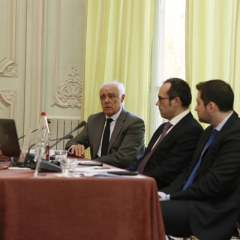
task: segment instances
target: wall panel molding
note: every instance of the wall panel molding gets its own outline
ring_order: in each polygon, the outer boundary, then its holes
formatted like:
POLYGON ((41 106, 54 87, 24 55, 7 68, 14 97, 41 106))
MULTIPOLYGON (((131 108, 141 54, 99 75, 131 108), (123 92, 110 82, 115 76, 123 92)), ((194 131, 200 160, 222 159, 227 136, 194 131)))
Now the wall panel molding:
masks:
POLYGON ((45 65, 46 37, 46 13, 47 9, 48 1, 40 0, 33 0, 27 2, 27 18, 26 23, 28 27, 26 38, 26 80, 25 91, 26 93, 25 98, 26 100, 25 105, 26 111, 27 116, 31 116, 31 118, 25 116, 25 120, 24 124, 26 130, 30 125, 33 128, 38 125, 40 115, 41 111, 44 111, 45 99, 45 92, 46 78, 45 71, 46 63, 45 65))
POLYGON ((82 89, 84 73, 85 33, 85 0, 0 0, 0 118, 11 118, 15 119, 19 134, 23 135, 29 128, 33 129, 37 128, 41 111, 46 111, 47 116, 60 116, 64 119, 68 118, 81 119, 82 97, 82 89))
POLYGON ((0 90, 0 108, 1 116, 5 118, 9 118, 13 119, 14 117, 14 106, 16 103, 16 97, 17 95, 15 90, 7 89, 3 90, 0 90))
POLYGON ((0 50, 0 76, 9 77, 17 77, 18 70, 16 60, 17 51, 16 44, 17 38, 16 40, 17 34, 17 25, 16 21, 17 17, 17 0, 6 0, 1 2, 1 6, 0 13, 1 17, 0 26, 1 31, 0 50))
POLYGON ((74 107, 81 109, 82 105, 82 81, 81 77, 79 80, 78 76, 82 77, 81 76, 78 72, 77 67, 78 66, 74 65, 71 67, 72 71, 69 75, 69 78, 62 83, 54 92, 54 101, 52 104, 52 106, 56 105, 63 108, 69 108, 67 107, 76 108, 74 107))

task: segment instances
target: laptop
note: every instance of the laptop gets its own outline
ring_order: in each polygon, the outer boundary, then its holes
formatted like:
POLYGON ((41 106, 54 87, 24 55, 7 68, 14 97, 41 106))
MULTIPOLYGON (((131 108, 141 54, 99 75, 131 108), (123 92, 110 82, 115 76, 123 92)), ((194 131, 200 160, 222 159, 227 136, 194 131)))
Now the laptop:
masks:
POLYGON ((21 151, 18 139, 18 137, 15 122, 13 119, 0 119, 0 140, 1 150, 3 155, 12 157, 19 158, 21 151))

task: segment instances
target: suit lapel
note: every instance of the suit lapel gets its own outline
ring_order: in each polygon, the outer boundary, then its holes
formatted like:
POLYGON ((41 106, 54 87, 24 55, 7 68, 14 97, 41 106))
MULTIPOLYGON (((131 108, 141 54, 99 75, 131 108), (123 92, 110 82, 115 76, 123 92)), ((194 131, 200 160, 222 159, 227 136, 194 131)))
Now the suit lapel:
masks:
POLYGON ((163 130, 163 128, 165 124, 166 123, 162 124, 159 126, 159 127, 154 133, 145 151, 144 157, 145 156, 150 152, 156 141, 157 141, 163 130))
POLYGON ((116 123, 113 131, 111 137, 109 144, 108 150, 109 152, 109 148, 110 150, 112 146, 117 137, 122 129, 123 126, 126 118, 127 113, 128 112, 123 109, 122 110, 122 111, 119 116, 117 120, 116 119, 116 123))
POLYGON ((235 121, 238 117, 237 113, 235 112, 233 112, 233 113, 229 118, 220 131, 218 135, 222 136, 220 135, 227 133, 231 127, 231 125, 232 127, 235 121))
POLYGON ((202 136, 201 140, 199 141, 198 146, 196 150, 197 154, 198 157, 196 158, 199 158, 205 146, 208 141, 211 134, 214 128, 212 127, 214 126, 209 126, 205 131, 203 135, 202 136))
MULTIPOLYGON (((185 116, 175 125, 173 127, 169 133, 164 137, 161 143, 168 140, 168 139, 173 137, 182 127, 187 120, 188 122, 190 118, 193 118, 192 114, 190 112, 185 116)), ((151 139, 145 152, 145 156, 150 152, 153 146, 159 137, 162 133, 165 123, 163 124, 160 125, 160 126, 155 132, 151 139)))
POLYGON ((162 142, 167 141, 168 139, 173 137, 176 133, 177 132, 182 128, 186 121, 189 121, 190 118, 193 118, 192 114, 190 112, 185 116, 175 125, 173 127, 167 135, 163 138, 162 142))
MULTIPOLYGON (((197 159, 201 156, 200 155, 202 152, 214 128, 212 127, 214 126, 209 126, 205 131, 200 141, 199 142, 198 146, 196 150, 196 156, 198 156, 197 159)), ((223 126, 219 133, 218 134, 215 139, 221 138, 222 136, 223 135, 228 132, 229 128, 234 124, 234 122, 238 117, 238 116, 234 111, 233 113, 227 121, 223 126)), ((204 154, 208 151, 206 150, 204 154)))
MULTIPOLYGON (((195 166, 207 142, 208 141, 213 130, 214 129, 213 126, 209 126, 205 131, 205 134, 203 135, 201 140, 200 140, 198 145, 199 145, 196 150, 196 154, 195 155, 196 157, 194 161, 194 164, 192 164, 191 171, 189 171, 190 174, 192 170, 195 166)), ((234 122, 238 117, 238 116, 234 111, 233 113, 224 125, 216 137, 215 140, 222 137, 224 134, 228 132, 231 127, 234 123, 234 122)), ((199 169, 204 165, 200 164, 199 168, 193 180, 194 181, 198 175, 199 169)), ((206 149, 203 155, 202 164, 204 161, 204 157, 207 152, 207 149, 206 149)), ((208 146, 211 147, 211 146, 212 145, 208 146)), ((213 143, 214 145, 214 142, 213 143)))
POLYGON ((97 154, 99 147, 100 143, 103 130, 106 119, 105 115, 103 112, 99 117, 97 123, 95 127, 94 136, 93 151, 93 155, 94 157, 98 155, 97 154))

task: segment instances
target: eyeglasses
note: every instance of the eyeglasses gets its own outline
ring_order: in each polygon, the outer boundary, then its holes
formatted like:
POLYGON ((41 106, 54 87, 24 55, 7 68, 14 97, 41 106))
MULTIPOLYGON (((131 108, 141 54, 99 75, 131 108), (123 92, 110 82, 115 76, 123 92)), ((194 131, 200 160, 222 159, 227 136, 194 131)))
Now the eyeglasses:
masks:
POLYGON ((166 98, 159 96, 158 97, 158 101, 164 100, 165 99, 169 99, 169 97, 164 97, 166 98))

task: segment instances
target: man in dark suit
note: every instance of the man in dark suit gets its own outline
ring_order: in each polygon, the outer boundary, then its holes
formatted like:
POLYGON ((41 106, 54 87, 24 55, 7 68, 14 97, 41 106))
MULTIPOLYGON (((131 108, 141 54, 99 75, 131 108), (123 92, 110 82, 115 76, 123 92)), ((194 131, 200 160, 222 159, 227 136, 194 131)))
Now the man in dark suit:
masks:
POLYGON ((190 165, 177 177, 169 187, 163 188, 159 194, 164 201, 160 201, 166 234, 180 237, 188 235, 193 235, 200 239, 223 240, 230 239, 235 227, 239 215, 240 197, 240 121, 236 112, 233 111, 234 94, 230 86, 222 80, 211 80, 196 85, 198 92, 196 109, 200 121, 211 124, 203 133, 200 139, 190 165))
POLYGON ((101 88, 99 94, 103 112, 95 114, 89 116, 88 121, 83 130, 74 138, 66 144, 66 148, 71 148, 71 152, 77 156, 83 157, 86 148, 90 146, 91 158, 101 162, 121 168, 125 168, 138 158, 143 155, 145 147, 144 142, 145 126, 143 120, 123 108, 123 104, 125 96, 125 92, 123 84, 115 81, 115 82, 106 83, 101 88), (109 124, 108 136, 107 138, 109 142, 107 145, 102 141, 104 138, 105 129, 107 129, 107 121, 110 117, 111 122, 109 124))
POLYGON ((152 177, 156 180, 159 189, 169 185, 182 170, 188 165, 192 158, 192 155, 196 147, 201 134, 203 130, 201 126, 191 114, 188 109, 192 99, 190 88, 188 84, 184 80, 177 78, 171 78, 166 80, 160 88, 158 94, 158 100, 156 103, 159 109, 161 116, 166 119, 172 124, 166 135, 158 145, 157 141, 161 136, 166 123, 161 124, 159 128, 154 133, 147 147, 143 158, 138 161, 134 162, 131 166, 126 169, 131 170, 137 170, 145 175, 152 177))

